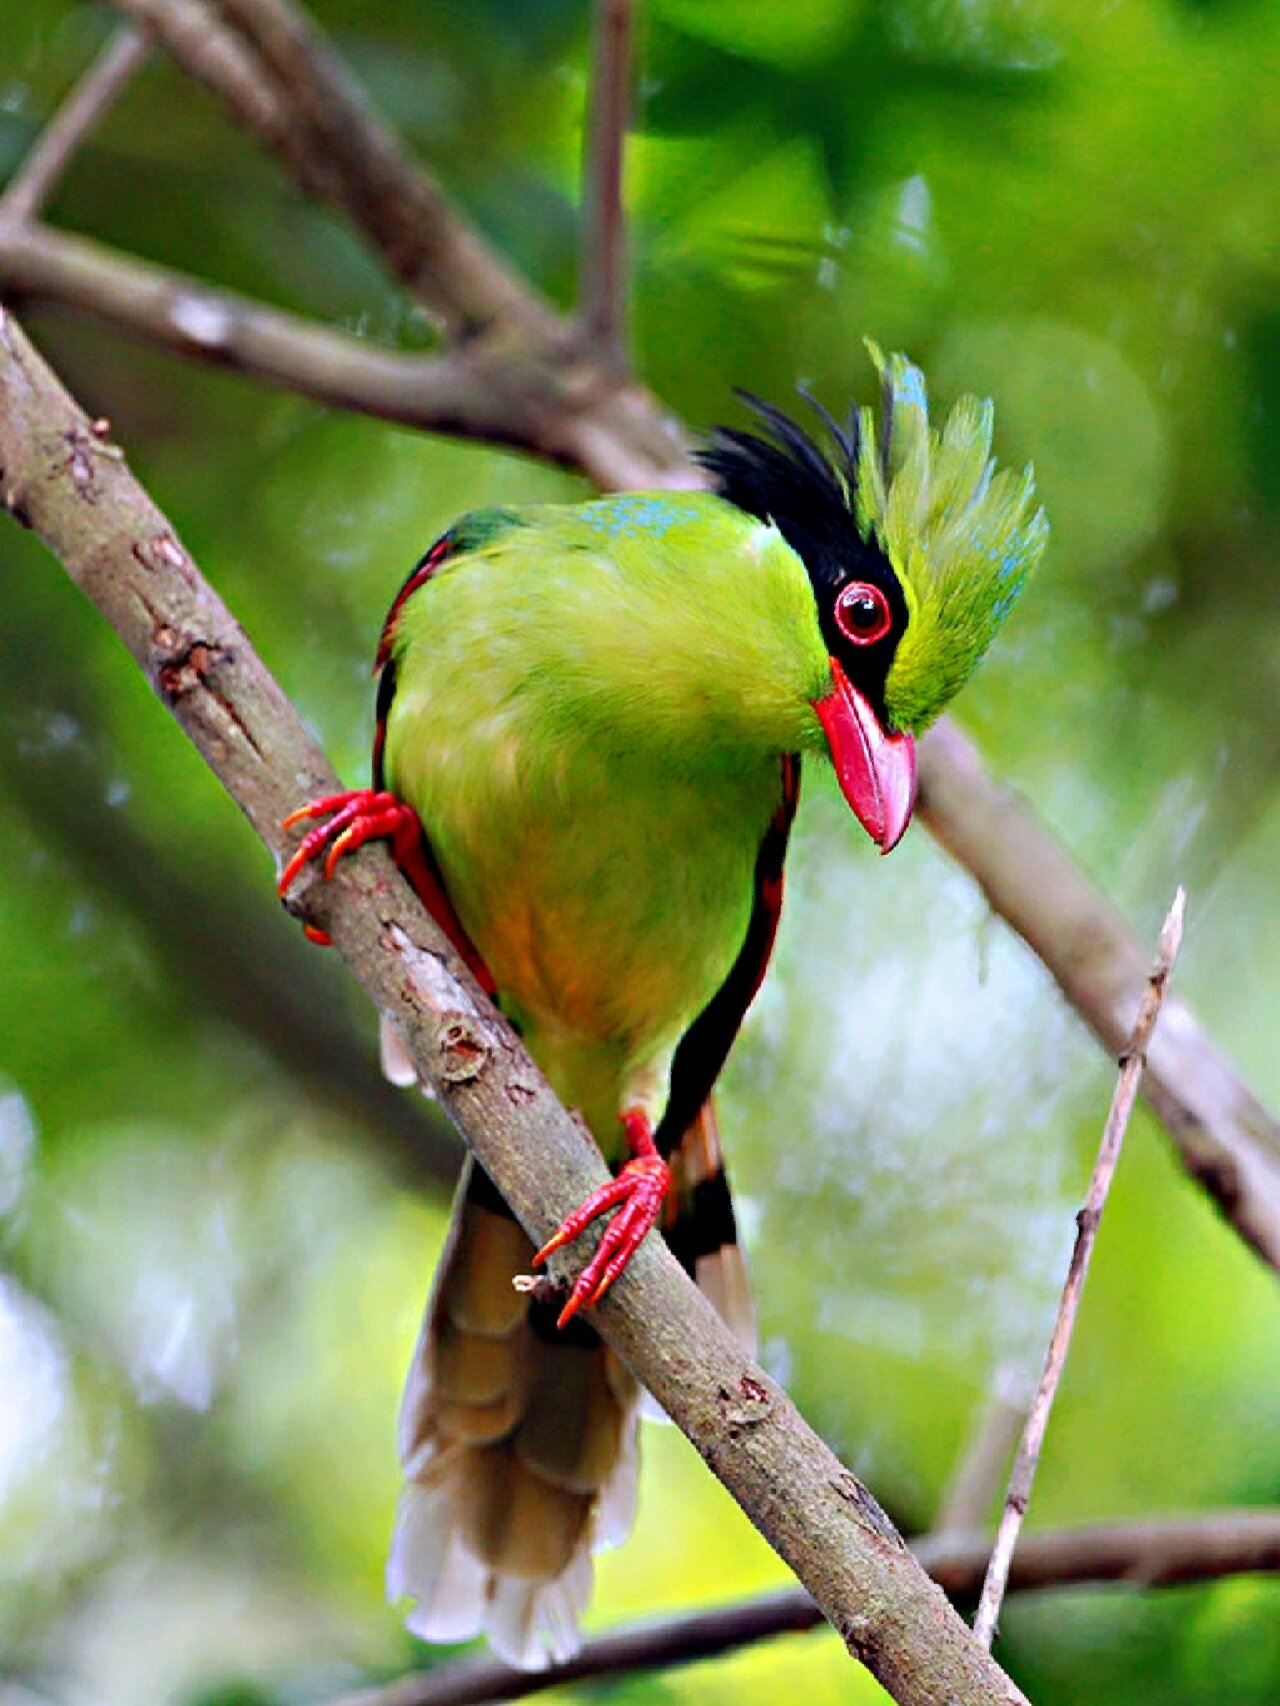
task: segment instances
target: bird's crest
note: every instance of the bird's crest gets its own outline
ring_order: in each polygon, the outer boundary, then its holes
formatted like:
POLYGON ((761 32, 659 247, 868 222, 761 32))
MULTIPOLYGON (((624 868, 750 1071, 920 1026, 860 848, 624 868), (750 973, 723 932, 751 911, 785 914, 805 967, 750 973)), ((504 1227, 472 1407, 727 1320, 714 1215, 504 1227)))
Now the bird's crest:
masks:
POLYGON ((694 456, 712 475, 718 495, 754 516, 773 522, 806 561, 832 550, 847 552, 856 521, 854 494, 859 462, 860 411, 854 408, 843 426, 804 390, 800 393, 814 410, 831 441, 831 450, 824 449, 802 426, 776 406, 743 389, 737 391, 769 436, 718 427, 694 456))
POLYGON ((884 706, 895 727, 918 730, 929 724, 977 666, 1046 546, 1049 523, 1035 504, 1033 472, 998 469, 991 458, 992 404, 967 396, 954 405, 940 433, 930 427, 924 376, 907 358, 867 344, 883 384, 881 409, 854 408, 843 426, 805 392, 831 443, 826 449, 783 411, 746 392, 740 393, 770 436, 718 428, 699 455, 723 498, 776 526, 807 564, 818 597, 845 578, 866 577, 881 583, 888 571, 905 601, 907 620, 883 685, 884 706))
POLYGON ((862 537, 874 537, 890 558, 902 584, 911 615, 886 686, 888 708, 898 726, 918 729, 931 721, 972 672, 1011 609, 1047 543, 1049 527, 1043 509, 1035 506, 1034 471, 998 469, 991 457, 993 410, 991 402, 965 396, 954 405, 940 433, 931 429, 923 374, 900 353, 885 357, 874 344, 868 346, 884 386, 880 419, 868 408, 861 410, 854 506, 862 537))

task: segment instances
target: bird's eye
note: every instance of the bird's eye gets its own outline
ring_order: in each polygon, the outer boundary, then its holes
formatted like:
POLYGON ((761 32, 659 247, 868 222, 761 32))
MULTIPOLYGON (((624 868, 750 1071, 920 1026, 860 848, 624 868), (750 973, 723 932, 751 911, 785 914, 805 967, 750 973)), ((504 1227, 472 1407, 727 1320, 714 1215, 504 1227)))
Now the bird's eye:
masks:
POLYGON ((848 640, 857 645, 870 645, 882 639, 890 630, 892 619, 888 599, 881 588, 871 583, 856 580, 846 586, 838 596, 834 609, 834 616, 837 627, 848 640))

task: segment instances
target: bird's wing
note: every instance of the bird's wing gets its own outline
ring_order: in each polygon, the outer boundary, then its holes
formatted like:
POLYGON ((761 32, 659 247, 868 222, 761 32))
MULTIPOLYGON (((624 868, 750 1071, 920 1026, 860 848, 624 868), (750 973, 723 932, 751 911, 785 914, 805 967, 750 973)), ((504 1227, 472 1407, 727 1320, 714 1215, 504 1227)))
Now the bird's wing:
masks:
POLYGON ((754 902, 743 944, 725 981, 683 1036, 673 1056, 668 1104, 655 1137, 661 1154, 671 1156, 700 1113, 724 1064, 744 1016, 763 979, 771 955, 782 903, 784 861, 799 791, 800 763, 798 755, 788 754, 782 757, 780 801, 759 846, 756 863, 754 902))
MULTIPOLYGON (((381 634, 374 667, 378 681, 372 766, 374 787, 381 792, 386 786, 384 760, 388 717, 397 686, 397 663, 393 651, 393 639, 401 612, 408 599, 426 585, 441 565, 473 547, 475 540, 454 527, 437 540, 410 573, 390 606, 381 634)), ((430 840, 422 828, 419 846, 407 857, 397 861, 429 913, 454 946, 486 994, 493 998, 497 988, 490 972, 460 922, 446 888, 430 840)), ((384 1069, 393 1082, 408 1083, 417 1075, 403 1065, 403 1048, 397 1051, 394 1037, 383 1024, 384 1069)))
POLYGON ((781 800, 760 845, 755 870, 755 899, 743 946, 725 982, 684 1035, 674 1057, 668 1106, 655 1138, 661 1151, 670 1158, 673 1176, 670 1217, 663 1232, 672 1250, 749 1352, 755 1349, 755 1316, 749 1279, 738 1237, 711 1092, 746 1012, 765 975, 781 909, 785 853, 798 796, 799 758, 790 754, 783 758, 781 800))

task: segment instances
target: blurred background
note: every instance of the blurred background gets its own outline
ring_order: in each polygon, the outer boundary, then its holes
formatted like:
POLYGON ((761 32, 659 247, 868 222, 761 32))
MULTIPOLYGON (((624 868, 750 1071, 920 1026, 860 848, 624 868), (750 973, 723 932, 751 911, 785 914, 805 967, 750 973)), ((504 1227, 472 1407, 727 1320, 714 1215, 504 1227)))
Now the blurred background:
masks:
MULTIPOLYGON (((1261 0, 804 0, 650 0, 643 32, 643 101, 630 161, 638 370, 692 424, 741 420, 733 384, 785 401, 800 380, 836 409, 871 390, 864 334, 921 361, 940 406, 967 389, 995 397, 1000 455, 1034 463, 1055 536, 1041 573, 958 713, 995 769, 1019 787, 1147 938, 1181 879, 1192 896, 1179 984, 1262 1098, 1280 1103, 1280 157, 1280 9, 1261 0)), ((379 1084, 372 1014, 339 963, 306 945, 274 901, 269 860, 115 641, 30 537, 5 526, 0 541, 0 1690, 2 1706, 288 1706, 429 1660, 382 1601, 381 1573, 398 1480, 393 1428, 400 1383, 443 1230, 456 1147, 426 1103, 379 1084)), ((1035 1375, 1113 1074, 1040 968, 921 831, 884 865, 817 772, 807 777, 777 960, 725 1078, 722 1119, 761 1303, 764 1361, 907 1528, 926 1527, 998 1371, 1035 1375)), ((91 412, 99 411, 353 785, 368 773, 371 656, 385 607, 412 561, 459 509, 479 503, 580 497, 584 484, 527 460, 399 431, 162 356, 53 309, 27 323, 91 412)), ((1141 1111, 1132 1128, 1031 1511, 1035 1526, 1280 1499, 1280 1304, 1275 1283, 1184 1178, 1159 1127, 1141 1111)), ((573 298, 589 16, 585 0, 318 0, 315 9, 387 115, 496 244, 562 305, 573 298)), ((423 348, 430 331, 340 222, 300 197, 198 88, 157 57, 102 127, 51 208, 53 222, 391 345, 423 348)), ((1271 1706, 1280 1696, 1280 1582, 1249 1578, 1197 1589, 1064 1591, 1008 1604, 1000 1656, 1039 1706, 1271 1706)), ((592 1627, 781 1584, 786 1574, 672 1428, 646 1427, 642 1516, 628 1546, 599 1560, 592 1627)), ((60 0, 0 0, 0 173, 7 174, 111 30, 109 12, 60 0)), ((884 1700, 824 1632, 594 1694, 676 1703, 884 1700)))

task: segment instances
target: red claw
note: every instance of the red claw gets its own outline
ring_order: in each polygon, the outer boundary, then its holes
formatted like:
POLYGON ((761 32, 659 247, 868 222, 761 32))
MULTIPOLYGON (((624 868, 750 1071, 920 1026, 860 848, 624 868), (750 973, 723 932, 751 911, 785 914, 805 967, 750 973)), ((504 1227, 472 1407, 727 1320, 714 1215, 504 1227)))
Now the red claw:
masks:
POLYGON ((329 846, 323 869, 325 877, 331 879, 339 859, 371 839, 390 837, 393 855, 402 864, 410 857, 420 838, 420 822, 412 809, 389 792, 363 789, 319 798, 291 813, 281 826, 287 829, 305 820, 328 817, 328 821, 308 831, 280 875, 276 892, 282 897, 305 866, 329 846))
MULTIPOLYGON (((494 995, 495 982, 457 917, 426 844, 419 817, 412 807, 387 790, 359 789, 314 799, 287 816, 282 825, 286 830, 303 821, 328 818, 307 832, 279 876, 277 892, 281 899, 306 865, 324 854, 323 875, 331 879, 341 858, 373 839, 389 838, 394 860, 487 994, 494 995)), ((330 946, 328 934, 309 924, 303 930, 311 941, 330 946)))
POLYGON ((648 1117, 636 1109, 621 1116, 633 1157, 609 1183, 596 1190, 563 1223, 534 1259, 534 1266, 542 1265, 555 1251, 577 1238, 592 1221, 612 1208, 619 1209, 585 1268, 578 1276, 556 1324, 562 1329, 581 1309, 597 1304, 625 1269, 632 1256, 661 1216, 670 1183, 670 1170, 655 1148, 648 1117))

